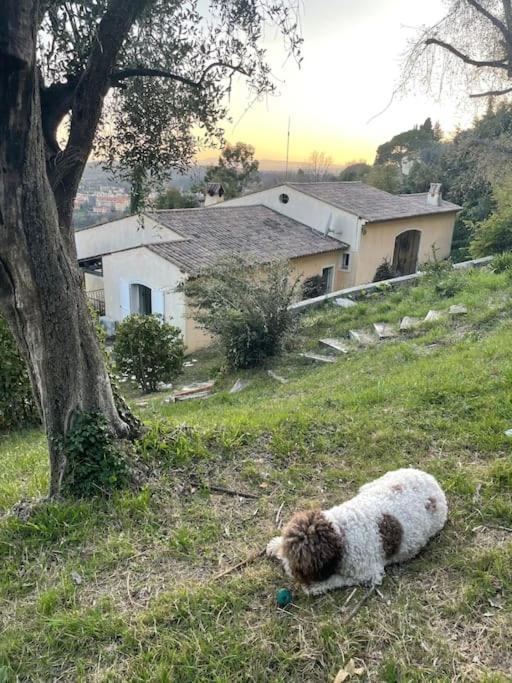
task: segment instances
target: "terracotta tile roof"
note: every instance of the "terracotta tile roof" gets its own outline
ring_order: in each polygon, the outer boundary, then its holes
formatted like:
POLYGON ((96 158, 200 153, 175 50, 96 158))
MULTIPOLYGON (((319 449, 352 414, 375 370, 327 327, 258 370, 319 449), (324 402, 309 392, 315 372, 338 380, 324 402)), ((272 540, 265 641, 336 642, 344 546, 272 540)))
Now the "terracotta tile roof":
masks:
POLYGON ((354 214, 370 222, 384 221, 401 218, 458 211, 462 207, 442 199, 440 206, 433 206, 427 203, 427 193, 394 195, 378 189, 359 181, 351 182, 288 183, 287 185, 327 203, 354 214))
POLYGON ((276 258, 281 259, 289 259, 337 250, 347 249, 348 245, 334 238, 327 237, 303 224, 280 214, 269 208, 259 205, 254 206, 167 210, 150 213, 150 217, 180 235, 185 239, 146 245, 147 248, 173 263, 188 274, 195 274, 205 267, 212 265, 222 256, 234 253, 248 255, 257 262, 264 263, 276 258))

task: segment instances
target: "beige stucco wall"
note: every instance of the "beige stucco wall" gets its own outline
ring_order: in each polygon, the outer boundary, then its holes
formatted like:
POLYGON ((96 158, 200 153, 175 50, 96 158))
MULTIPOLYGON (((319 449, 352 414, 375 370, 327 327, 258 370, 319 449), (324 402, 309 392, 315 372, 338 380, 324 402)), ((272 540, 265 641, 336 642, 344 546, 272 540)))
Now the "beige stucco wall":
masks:
POLYGON ((450 256, 456 212, 412 218, 408 218, 378 223, 367 223, 363 230, 360 243, 360 249, 354 264, 354 279, 351 285, 365 284, 372 281, 378 266, 386 259, 392 262, 396 237, 403 232, 412 229, 421 231, 418 262, 418 267, 432 259, 432 249, 435 244, 437 258, 442 259, 450 256))
POLYGON ((187 301, 186 312, 187 310, 187 316, 185 322, 185 332, 184 337, 186 341, 186 353, 189 354, 201 349, 209 346, 212 344, 213 338, 197 325, 193 317, 189 317, 194 313, 187 301))
POLYGON ((333 291, 349 286, 350 275, 350 271, 341 271, 340 267, 342 250, 334 251, 297 258, 291 260, 290 264, 292 268, 292 276, 304 280, 315 275, 321 275, 323 268, 333 266, 334 268, 333 291))
MULTIPOLYGON (((298 277, 303 280, 314 275, 321 275, 323 268, 331 266, 335 268, 334 272, 333 291, 349 286, 347 283, 351 275, 349 272, 339 270, 342 250, 335 251, 292 259, 290 263, 292 270, 292 279, 298 277)), ((185 336, 187 352, 191 353, 206 347, 212 343, 212 338, 196 325, 193 316, 193 310, 187 302, 186 307, 185 336)))

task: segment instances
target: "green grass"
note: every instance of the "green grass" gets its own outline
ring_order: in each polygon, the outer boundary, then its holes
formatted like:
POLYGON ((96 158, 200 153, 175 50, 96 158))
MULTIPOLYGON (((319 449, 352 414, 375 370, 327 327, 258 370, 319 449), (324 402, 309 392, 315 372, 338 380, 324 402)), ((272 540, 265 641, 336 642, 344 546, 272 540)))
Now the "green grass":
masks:
MULTIPOLYGON (((208 400, 167 405, 157 394, 140 413, 151 427, 142 453, 154 473, 142 491, 119 493, 110 500, 40 504, 26 522, 11 516, 0 522, 0 681, 330 681, 351 658, 364 670, 359 680, 396 682, 423 681, 512 681, 512 533, 512 475, 511 443, 502 432, 512 426, 512 285, 508 277, 483 270, 455 275, 459 289, 454 298, 442 298, 431 281, 377 296, 348 310, 327 306, 302 317, 295 348, 263 369, 219 375, 222 364, 214 349, 197 356, 198 362, 182 380, 217 378, 217 394, 208 400), (394 467, 417 465, 435 474, 447 492, 451 511, 447 527, 414 562, 389 569, 380 597, 374 595, 346 627, 342 622, 346 590, 311 599, 295 591, 294 604, 283 612, 274 606, 276 588, 289 584, 275 565, 262 560, 215 583, 210 578, 264 544, 274 533, 278 509, 284 519, 297 507, 334 504, 354 494, 360 484, 394 467), (345 336, 352 327, 368 328, 375 321, 397 322, 403 314, 415 316, 460 302, 468 305, 469 315, 422 328, 404 337, 344 356, 335 364, 319 367, 297 356, 299 351, 318 348, 319 337, 345 336), (255 493, 258 501, 209 493, 207 483, 255 493), (249 387, 237 395, 227 392, 238 377, 252 379, 249 387), (267 377, 268 367, 291 380, 284 386, 267 377)), ((0 442, 0 509, 6 511, 22 497, 36 498, 45 492, 47 479, 46 453, 43 436, 36 431, 4 436, 0 442)))

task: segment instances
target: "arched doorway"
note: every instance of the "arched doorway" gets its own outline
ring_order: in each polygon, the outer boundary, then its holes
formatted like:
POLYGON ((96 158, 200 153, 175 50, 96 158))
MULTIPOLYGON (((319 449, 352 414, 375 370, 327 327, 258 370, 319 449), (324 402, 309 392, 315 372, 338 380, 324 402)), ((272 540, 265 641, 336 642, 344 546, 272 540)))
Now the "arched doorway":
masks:
POLYGON ((416 272, 418 261, 418 255, 421 235, 421 231, 417 230, 409 230, 400 234, 396 237, 394 250, 393 263, 393 267, 398 276, 408 275, 416 272))

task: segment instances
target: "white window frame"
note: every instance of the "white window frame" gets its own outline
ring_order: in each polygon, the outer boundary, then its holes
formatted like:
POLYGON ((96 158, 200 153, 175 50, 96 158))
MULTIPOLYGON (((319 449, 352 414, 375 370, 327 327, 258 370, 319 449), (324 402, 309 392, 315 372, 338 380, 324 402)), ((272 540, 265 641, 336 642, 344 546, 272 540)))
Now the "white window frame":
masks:
POLYGON ((340 259, 339 266, 339 270, 343 272, 350 272, 352 264, 352 253, 349 251, 344 251, 346 252, 342 252, 340 259), (347 255, 348 257, 348 263, 345 267, 344 263, 344 259, 347 255))

